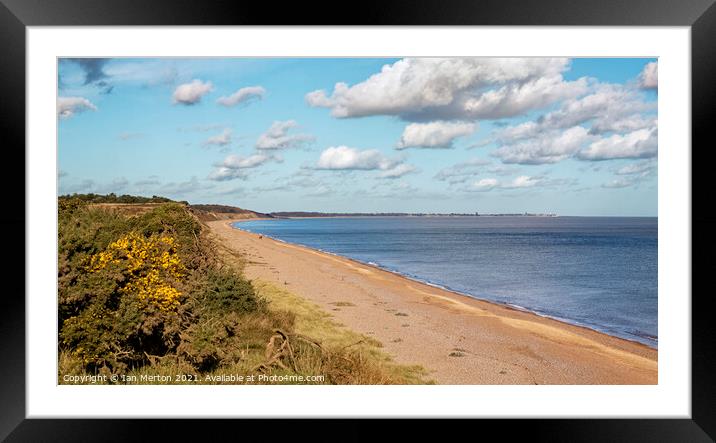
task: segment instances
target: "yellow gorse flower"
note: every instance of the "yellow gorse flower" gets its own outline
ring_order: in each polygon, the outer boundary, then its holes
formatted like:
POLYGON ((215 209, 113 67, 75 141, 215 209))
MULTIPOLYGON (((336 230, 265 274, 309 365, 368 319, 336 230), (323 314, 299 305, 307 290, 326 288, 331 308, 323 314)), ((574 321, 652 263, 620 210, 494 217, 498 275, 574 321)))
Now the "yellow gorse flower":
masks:
POLYGON ((111 264, 124 265, 128 276, 128 283, 120 290, 125 293, 134 294, 141 300, 153 304, 163 310, 175 309, 180 304, 179 299, 182 293, 170 284, 170 280, 177 280, 185 276, 186 271, 176 251, 176 242, 173 237, 165 235, 155 235, 148 237, 132 232, 111 243, 105 250, 92 256, 88 267, 91 272, 97 272, 111 264))

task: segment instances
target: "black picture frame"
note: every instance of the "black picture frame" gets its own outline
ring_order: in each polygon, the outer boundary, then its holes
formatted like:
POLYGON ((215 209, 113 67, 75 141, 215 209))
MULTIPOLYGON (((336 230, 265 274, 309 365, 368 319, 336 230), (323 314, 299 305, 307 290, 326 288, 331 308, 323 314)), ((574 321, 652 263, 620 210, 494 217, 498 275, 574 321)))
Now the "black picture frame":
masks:
MULTIPOLYGON (((254 421, 238 425, 232 420, 211 421, 140 421, 145 430, 137 434, 138 420, 55 420, 25 419, 25 282, 18 277, 32 264, 19 259, 27 237, 24 196, 17 191, 19 181, 25 182, 24 170, 25 122, 25 42, 27 26, 286 25, 480 25, 503 26, 515 25, 586 26, 690 26, 692 35, 692 237, 700 240, 692 243, 692 288, 716 267, 713 260, 704 259, 710 251, 716 219, 708 214, 708 201, 704 201, 710 190, 710 184, 699 170, 709 167, 704 158, 713 148, 707 142, 711 126, 710 109, 716 100, 716 9, 713 0, 603 0, 596 2, 561 0, 431 0, 411 3, 394 0, 371 1, 341 5, 348 13, 339 13, 336 4, 325 5, 288 2, 279 5, 272 2, 171 0, 133 1, 84 0, 66 1, 37 0, 0 0, 0 106, 3 116, 0 120, 8 169, 1 177, 7 206, 0 223, 6 248, 14 252, 6 262, 17 269, 5 271, 7 281, 0 297, 0 438, 12 441, 127 441, 147 439, 146 428, 159 432, 167 439, 187 440, 197 432, 205 436, 218 435, 224 430, 235 433, 238 426, 245 432, 252 430, 279 432, 299 427, 311 432, 312 425, 290 422, 276 426, 254 421), (335 14, 322 19, 319 10, 331 10, 335 14)), ((694 292, 692 299, 692 400, 691 419, 520 420, 522 427, 495 420, 484 420, 479 423, 481 434, 492 427, 508 438, 521 431, 525 437, 559 441, 712 441, 716 438, 714 330, 710 325, 710 291, 694 292)), ((373 438, 361 422, 334 420, 320 426, 340 428, 342 438, 332 438, 330 431, 313 439, 339 441, 373 438)), ((412 432, 423 432, 426 422, 412 421, 383 432, 384 437, 404 438, 412 432)), ((463 432, 473 433, 475 425, 463 421, 444 426, 441 437, 446 439, 463 432)), ((691 294, 671 294, 685 298, 691 294)))

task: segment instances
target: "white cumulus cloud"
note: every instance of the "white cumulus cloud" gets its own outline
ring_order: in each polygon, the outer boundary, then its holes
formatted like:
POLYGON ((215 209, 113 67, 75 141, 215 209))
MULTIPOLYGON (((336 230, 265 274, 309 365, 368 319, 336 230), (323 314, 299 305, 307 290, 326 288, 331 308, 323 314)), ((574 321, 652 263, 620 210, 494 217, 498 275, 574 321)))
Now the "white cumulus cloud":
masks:
POLYGON ((276 156, 261 154, 260 153, 244 157, 232 154, 226 157, 221 163, 217 164, 215 169, 209 174, 208 179, 216 181, 223 181, 232 180, 237 178, 244 179, 248 177, 246 170, 251 168, 255 168, 271 160, 281 162, 281 158, 276 156))
POLYGON ((329 95, 323 90, 312 91, 304 97, 310 106, 330 108, 333 116, 340 118, 359 117, 373 115, 395 115, 407 120, 432 120, 490 118, 499 118, 519 115, 542 106, 583 93, 587 85, 585 79, 565 82, 561 73, 568 68, 569 60, 565 58, 406 58, 382 67, 380 72, 353 86, 340 82, 335 85, 333 92, 329 95))
POLYGON ((380 178, 385 178, 394 179, 402 177, 405 175, 416 171, 415 167, 411 165, 402 163, 391 168, 386 170, 379 175, 380 178))
POLYGON ((205 146, 209 146, 213 145, 218 146, 225 146, 231 143, 232 139, 232 130, 226 127, 220 134, 210 137, 204 142, 205 146))
POLYGON ((97 107, 87 99, 82 97, 58 97, 57 102, 57 112, 59 117, 64 118, 69 118, 78 113, 89 110, 96 111, 97 107))
POLYGON ((545 107, 555 102, 580 95, 588 89, 586 79, 580 79, 573 82, 565 82, 561 75, 534 79, 526 83, 512 83, 495 90, 488 91, 476 97, 466 99, 463 106, 465 114, 477 118, 489 118, 493 119, 517 116, 531 110, 545 107))
POLYGON ((236 169, 245 168, 252 168, 260 165, 273 158, 272 156, 268 156, 263 154, 254 154, 248 157, 241 157, 234 154, 227 156, 222 165, 223 166, 236 169))
POLYGON ((470 191, 479 191, 483 192, 495 189, 510 190, 515 190, 539 187, 555 187, 574 186, 579 182, 575 179, 551 179, 545 175, 535 176, 521 175, 509 181, 501 182, 495 178, 486 178, 475 181, 471 183, 461 190, 470 191))
POLYGON ((601 185, 604 188, 609 188, 616 189, 629 187, 635 184, 634 180, 626 178, 619 178, 610 181, 601 185))
POLYGON ((642 129, 628 133, 624 135, 614 134, 591 143, 588 148, 583 150, 578 153, 578 158, 585 160, 604 160, 634 158, 651 158, 657 156, 657 131, 655 127, 650 129, 642 129))
POLYGON ((289 130, 298 126, 297 122, 293 120, 286 121, 275 121, 268 130, 258 137, 255 147, 259 149, 271 150, 298 147, 304 144, 315 140, 314 136, 307 134, 288 134, 289 130))
POLYGON ((400 139, 397 145, 398 150, 412 147, 431 148, 452 148, 454 139, 472 134, 476 129, 476 124, 465 122, 456 122, 436 121, 428 123, 413 123, 406 126, 400 139))
POLYGON ((485 178, 474 182, 470 187, 469 190, 483 192, 491 190, 497 187, 499 184, 498 180, 493 178, 485 178))
POLYGON ((249 175, 242 169, 234 169, 221 166, 216 168, 209 174, 208 179, 215 181, 226 181, 236 179, 246 179, 249 175))
POLYGON ((211 82, 203 82, 199 79, 195 79, 189 83, 182 84, 177 87, 173 94, 173 98, 174 104, 193 105, 201 101, 201 98, 208 93, 213 90, 213 86, 211 82))
POLYGON ((512 182, 503 185, 504 188, 526 188, 533 187, 540 183, 541 179, 529 176, 524 175, 516 177, 512 182))
POLYGON ((260 86, 243 87, 229 96, 223 96, 218 99, 217 103, 227 107, 231 107, 254 100, 258 100, 262 99, 266 92, 264 88, 260 86))
POLYGON ((640 87, 644 89, 658 89, 658 62, 649 62, 644 68, 640 74, 638 78, 638 82, 640 87))
POLYGON ((541 134, 533 138, 520 141, 516 143, 502 146, 494 151, 492 155, 499 158, 505 163, 530 164, 545 164, 558 162, 572 156, 582 147, 584 143, 593 138, 586 129, 580 126, 576 126, 565 131, 553 131, 541 134))
POLYGON ((656 110, 656 102, 646 102, 643 96, 638 91, 613 84, 598 84, 593 86, 592 91, 583 97, 565 100, 557 110, 547 113, 535 121, 530 121, 498 130, 494 139, 503 144, 509 144, 519 140, 531 138, 552 130, 563 129, 591 122, 590 133, 597 134, 612 132, 631 131, 653 126, 657 118, 645 113, 656 110))
POLYGON ((365 150, 361 150, 344 146, 330 147, 322 152, 317 163, 317 169, 338 170, 381 170, 385 171, 393 168, 401 162, 385 157, 380 151, 373 149, 365 150))

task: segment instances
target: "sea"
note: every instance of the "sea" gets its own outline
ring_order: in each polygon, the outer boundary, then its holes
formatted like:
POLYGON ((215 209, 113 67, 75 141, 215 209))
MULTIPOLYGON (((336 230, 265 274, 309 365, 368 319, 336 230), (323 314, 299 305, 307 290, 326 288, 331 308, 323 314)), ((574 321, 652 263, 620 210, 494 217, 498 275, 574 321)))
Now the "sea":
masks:
POLYGON ((283 241, 302 245, 349 258, 475 298, 503 304, 642 343, 654 348, 658 346, 657 305, 658 220, 653 217, 478 216, 373 216, 337 218, 297 218, 235 222, 234 227, 283 241))

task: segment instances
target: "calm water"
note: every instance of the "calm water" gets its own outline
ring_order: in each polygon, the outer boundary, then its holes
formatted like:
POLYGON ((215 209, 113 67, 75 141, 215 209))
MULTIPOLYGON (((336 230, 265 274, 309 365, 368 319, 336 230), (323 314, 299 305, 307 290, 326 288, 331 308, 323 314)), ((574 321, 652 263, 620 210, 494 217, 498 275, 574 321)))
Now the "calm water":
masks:
POLYGON ((287 219, 235 223, 238 228, 348 257, 479 298, 509 304, 657 347, 657 218, 549 217, 367 217, 350 218, 287 219))

